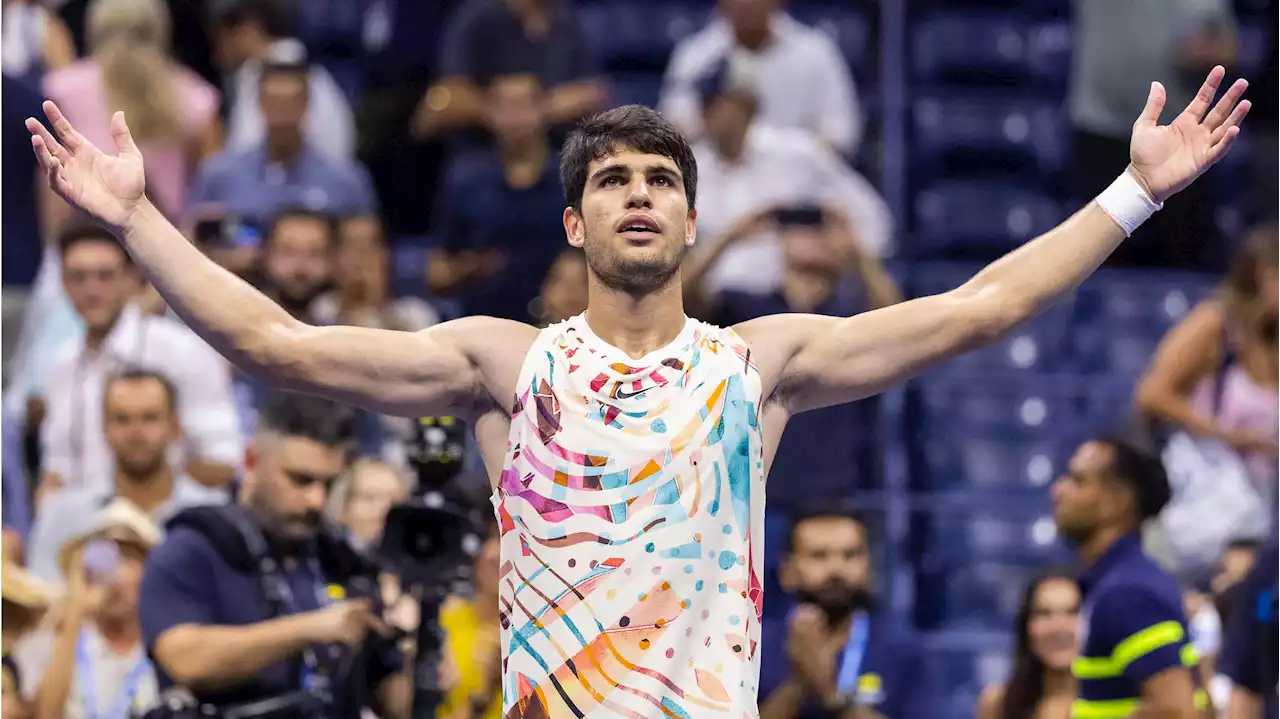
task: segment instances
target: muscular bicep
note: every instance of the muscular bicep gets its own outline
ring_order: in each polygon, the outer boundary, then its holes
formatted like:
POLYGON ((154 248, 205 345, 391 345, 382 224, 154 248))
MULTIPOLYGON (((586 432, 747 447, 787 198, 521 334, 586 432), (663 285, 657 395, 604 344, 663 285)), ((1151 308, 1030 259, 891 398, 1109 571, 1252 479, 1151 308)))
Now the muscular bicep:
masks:
POLYGON ((341 326, 296 328, 283 341, 287 345, 278 351, 282 359, 278 378, 292 389, 318 394, 384 414, 410 416, 445 414, 470 418, 479 400, 486 395, 506 397, 514 389, 515 373, 537 330, 513 321, 484 317, 470 317, 448 322, 414 333, 341 326))
POLYGON ((793 314, 772 316, 746 322, 736 328, 751 344, 770 396, 784 403, 792 413, 850 402, 872 395, 909 378, 946 359, 997 339, 1009 323, 1004 321, 1005 312, 982 294, 962 290, 921 298, 846 318, 793 314))

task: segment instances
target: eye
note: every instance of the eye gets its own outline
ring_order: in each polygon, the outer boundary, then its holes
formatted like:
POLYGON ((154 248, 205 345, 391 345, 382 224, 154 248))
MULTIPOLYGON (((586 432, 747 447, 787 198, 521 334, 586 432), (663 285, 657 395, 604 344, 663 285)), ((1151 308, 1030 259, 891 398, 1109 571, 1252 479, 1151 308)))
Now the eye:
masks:
POLYGON ((621 183, 621 178, 616 176, 612 176, 604 179, 601 185, 604 187, 618 187, 621 183))
POLYGON ((660 186, 669 186, 672 184, 669 178, 665 176, 659 176, 652 179, 652 184, 660 186))

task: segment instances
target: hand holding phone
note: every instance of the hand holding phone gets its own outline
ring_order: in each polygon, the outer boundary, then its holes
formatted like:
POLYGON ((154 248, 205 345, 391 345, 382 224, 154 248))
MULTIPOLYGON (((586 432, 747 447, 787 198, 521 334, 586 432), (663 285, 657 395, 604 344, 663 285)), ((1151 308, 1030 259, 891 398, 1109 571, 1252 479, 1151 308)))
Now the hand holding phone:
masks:
POLYGON ((105 586, 114 580, 120 561, 120 552, 118 544, 114 540, 102 539, 88 541, 84 547, 83 560, 83 566, 85 581, 90 586, 105 586))

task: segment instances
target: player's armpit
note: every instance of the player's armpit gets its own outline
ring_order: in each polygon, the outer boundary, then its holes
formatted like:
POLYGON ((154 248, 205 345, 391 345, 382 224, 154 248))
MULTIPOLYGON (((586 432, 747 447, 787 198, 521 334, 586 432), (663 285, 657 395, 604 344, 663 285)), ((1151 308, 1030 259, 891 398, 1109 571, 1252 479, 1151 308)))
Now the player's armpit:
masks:
POLYGON ((520 363, 538 331, 523 323, 488 317, 466 317, 414 333, 341 326, 319 327, 300 325, 288 331, 271 354, 276 360, 269 369, 270 379, 292 390, 321 395, 380 413, 401 416, 453 415, 468 419, 486 396, 505 398, 512 395, 520 363))
POLYGON ((962 287, 944 294, 921 298, 846 318, 798 314, 777 315, 753 320, 734 327, 750 344, 764 382, 766 395, 783 403, 792 414, 865 398, 918 374, 934 364, 995 340, 1014 327, 1024 314, 1018 307, 1000 305, 993 295, 962 287))

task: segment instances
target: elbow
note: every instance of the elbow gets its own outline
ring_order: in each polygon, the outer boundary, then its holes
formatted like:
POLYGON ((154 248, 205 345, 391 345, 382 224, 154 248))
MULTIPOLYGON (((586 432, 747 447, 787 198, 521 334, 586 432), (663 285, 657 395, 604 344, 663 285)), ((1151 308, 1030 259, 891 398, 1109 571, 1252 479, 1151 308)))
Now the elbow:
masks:
POLYGON ((962 322, 958 323, 972 339, 974 347, 986 346, 1001 341, 1027 320, 1035 316, 1040 310, 1031 300, 1012 299, 986 288, 970 289, 963 287, 953 291, 961 308, 962 322))
POLYGON ((305 386, 312 371, 306 359, 308 355, 306 348, 310 340, 311 333, 319 329, 290 317, 288 321, 271 324, 256 330, 236 343, 236 351, 233 356, 233 364, 256 380, 276 384, 282 384, 291 388, 305 386))
POLYGON ((180 627, 163 634, 157 639, 153 653, 157 664, 177 685, 192 690, 204 688, 209 684, 209 662, 204 659, 206 652, 198 650, 194 642, 187 641, 189 631, 185 628, 180 627))

